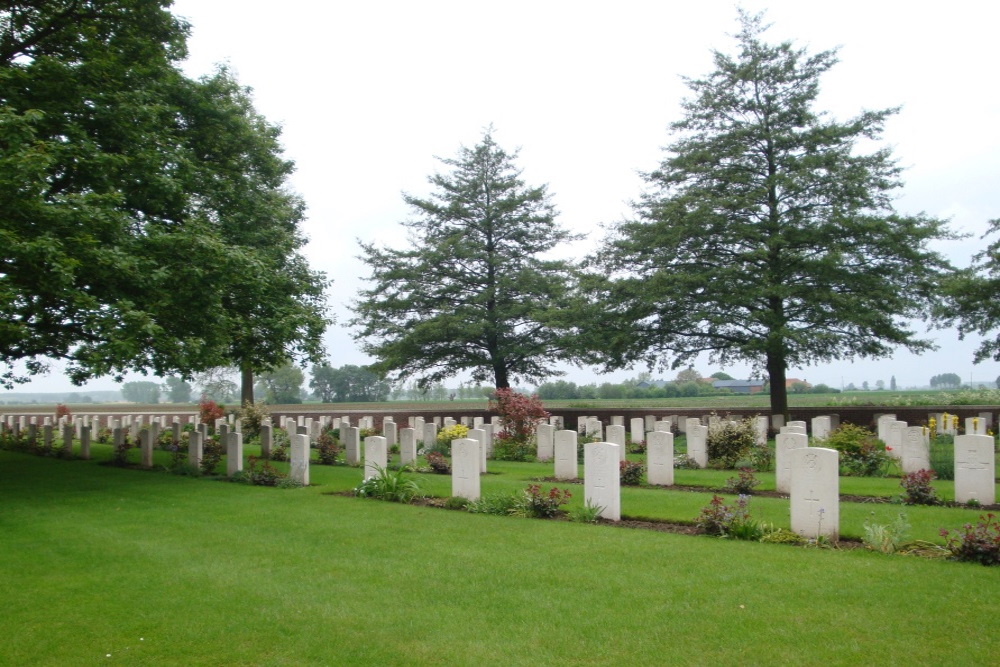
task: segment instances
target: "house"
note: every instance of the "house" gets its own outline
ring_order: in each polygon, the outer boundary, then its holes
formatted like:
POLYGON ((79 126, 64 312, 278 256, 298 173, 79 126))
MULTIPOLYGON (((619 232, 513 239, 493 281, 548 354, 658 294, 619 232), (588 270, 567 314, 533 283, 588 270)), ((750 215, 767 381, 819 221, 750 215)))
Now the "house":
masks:
POLYGON ((804 380, 799 379, 795 378, 788 378, 785 383, 786 389, 791 389, 792 385, 799 384, 805 385, 805 389, 811 389, 812 385, 804 380))
POLYGON ((713 380, 712 383, 713 388, 720 389, 728 389, 734 393, 747 394, 753 394, 760 393, 763 389, 765 382, 764 380, 713 380))

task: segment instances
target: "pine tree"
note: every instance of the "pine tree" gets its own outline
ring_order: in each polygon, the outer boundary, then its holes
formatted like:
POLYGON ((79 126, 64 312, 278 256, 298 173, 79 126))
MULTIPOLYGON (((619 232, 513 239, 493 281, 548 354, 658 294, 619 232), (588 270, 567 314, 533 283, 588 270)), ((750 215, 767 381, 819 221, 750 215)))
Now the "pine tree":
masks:
POLYGON ((644 176, 651 189, 634 206, 638 218, 614 226, 603 251, 590 263, 596 267, 582 290, 595 316, 580 327, 583 358, 615 369, 639 362, 662 363, 672 356, 675 369, 707 351, 721 365, 747 360, 767 374, 773 414, 787 413, 786 368, 847 358, 887 356, 898 345, 917 352, 932 347, 908 328, 908 319, 923 317, 943 272, 950 268, 945 259, 929 249, 932 241, 950 236, 944 222, 923 216, 903 216, 893 210, 891 192, 900 185, 899 169, 887 148, 861 153, 857 142, 879 139, 885 121, 897 110, 867 111, 846 122, 833 121, 813 109, 821 76, 837 62, 833 51, 810 55, 785 43, 771 45, 762 41, 762 18, 742 13, 736 57, 715 51, 715 70, 705 78, 686 80, 693 96, 684 102, 684 118, 672 126, 675 137, 660 168, 644 176))
POLYGON ((508 388, 516 380, 534 380, 555 374, 552 363, 565 356, 562 336, 548 325, 551 318, 565 305, 572 264, 545 258, 549 251, 574 237, 555 223, 556 213, 545 187, 527 187, 514 163, 517 153, 509 154, 496 144, 489 129, 475 148, 462 147, 456 158, 442 160, 453 172, 429 177, 435 191, 428 199, 404 194, 404 200, 418 216, 404 225, 412 233, 410 246, 400 250, 361 243, 363 257, 371 270, 370 284, 353 306, 363 350, 377 359, 372 370, 388 374, 393 383, 413 376, 426 387, 466 370, 476 382, 491 382, 498 388, 508 388))

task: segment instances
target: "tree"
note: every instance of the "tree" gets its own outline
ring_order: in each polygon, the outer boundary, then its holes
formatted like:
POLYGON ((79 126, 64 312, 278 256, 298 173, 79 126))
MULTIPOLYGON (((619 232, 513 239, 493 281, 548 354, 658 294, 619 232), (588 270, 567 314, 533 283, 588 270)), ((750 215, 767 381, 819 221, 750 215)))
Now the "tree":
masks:
POLYGON ((884 390, 885 388, 885 382, 882 380, 878 380, 876 383, 876 389, 880 391, 884 390))
POLYGON ((122 397, 126 401, 131 403, 154 404, 159 402, 161 388, 158 383, 150 381, 134 381, 124 383, 121 388, 122 397))
POLYGON ((955 373, 945 373, 933 376, 930 380, 930 386, 933 388, 957 388, 961 386, 962 381, 960 376, 955 373))
POLYGON ((719 371, 721 372, 712 373, 709 377, 724 381, 731 381, 735 379, 727 373, 719 371))
POLYGON ((261 374, 260 381, 265 393, 265 401, 270 404, 297 404, 303 402, 300 395, 305 376, 301 369, 291 364, 287 364, 261 374))
POLYGON ((692 367, 689 367, 679 372, 675 378, 675 382, 680 383, 686 383, 691 382, 698 383, 702 380, 701 374, 692 367))
POLYGON ((177 65, 184 58, 188 26, 170 14, 168 0, 14 0, 0 9, 0 247, 0 383, 22 381, 13 364, 24 361, 29 375, 44 370, 46 356, 67 359, 72 382, 132 370, 187 374, 225 363, 273 366, 296 354, 316 354, 323 321, 318 303, 324 282, 294 251, 303 243, 295 228, 302 215, 302 203, 282 187, 292 165, 281 158, 277 130, 254 112, 246 91, 224 69, 197 82, 184 77, 177 65))
POLYGON ((172 403, 190 403, 192 396, 192 384, 179 377, 167 377, 164 382, 168 392, 168 400, 172 403))
POLYGON ((310 386, 323 403, 341 402, 376 402, 388 400, 391 389, 390 384, 368 369, 354 365, 346 365, 339 368, 333 368, 328 365, 313 366, 310 386))
MULTIPOLYGON (((996 298, 1000 284, 1000 236, 990 241, 984 250, 976 254, 970 267, 954 273, 944 284, 945 300, 937 304, 935 312, 941 327, 957 326, 960 340, 972 332, 984 336, 994 335, 980 343, 974 354, 973 360, 975 364, 987 359, 1000 360, 1000 305, 996 298)), ((983 241, 992 235, 1000 235, 1000 217, 989 221, 987 231, 983 236, 983 241)))
POLYGON ((890 385, 890 390, 892 391, 896 391, 897 389, 897 385, 895 375, 891 376, 890 385))
POLYGON ((474 148, 461 147, 456 158, 440 160, 453 171, 428 178, 436 190, 428 199, 404 194, 404 200, 418 216, 404 225, 412 232, 407 249, 399 250, 361 243, 362 257, 371 270, 370 287, 353 305, 361 349, 378 360, 371 369, 388 375, 394 383, 415 376, 421 385, 432 384, 466 370, 476 382, 491 382, 497 388, 507 388, 517 379, 534 380, 557 374, 552 364, 565 357, 563 337, 549 326, 556 312, 563 308, 573 267, 569 262, 546 259, 546 253, 575 237, 555 224, 555 211, 545 187, 527 187, 515 165, 516 152, 509 154, 496 144, 489 129, 474 148))
POLYGON ((909 329, 909 319, 924 317, 943 272, 950 268, 943 257, 929 249, 930 242, 950 236, 944 222, 921 215, 905 216, 893 210, 891 191, 900 186, 899 169, 887 148, 861 154, 856 143, 879 139, 885 121, 897 110, 867 111, 846 122, 833 121, 813 109, 820 77, 836 62, 835 51, 810 55, 786 43, 771 45, 762 41, 762 18, 741 12, 736 56, 715 52, 715 70, 705 78, 686 80, 693 95, 684 102, 685 117, 672 125, 675 136, 659 169, 644 175, 651 189, 633 206, 638 217, 613 226, 604 250, 588 263, 595 268, 580 287, 592 315, 580 317, 581 358, 613 368, 655 362, 670 353, 675 369, 706 351, 714 363, 749 362, 769 378, 771 411, 787 414, 786 368, 841 359, 883 357, 899 345, 916 352, 934 347, 909 329))

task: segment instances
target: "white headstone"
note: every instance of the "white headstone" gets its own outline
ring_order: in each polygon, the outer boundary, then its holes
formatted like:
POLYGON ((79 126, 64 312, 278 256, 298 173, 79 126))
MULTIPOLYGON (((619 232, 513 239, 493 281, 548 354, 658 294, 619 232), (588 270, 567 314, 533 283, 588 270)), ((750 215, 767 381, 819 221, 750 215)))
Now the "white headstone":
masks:
POLYGON ((626 460, 625 429, 623 425, 613 425, 608 425, 605 440, 605 441, 618 446, 618 451, 621 461, 626 460))
POLYGON ((481 462, 480 443, 476 440, 469 438, 455 439, 452 443, 452 496, 465 498, 469 500, 478 500, 480 496, 480 470, 481 462))
POLYGON ((188 460, 188 465, 196 468, 200 467, 203 454, 203 437, 201 432, 196 430, 189 433, 188 460))
POLYGON ((432 422, 425 422, 423 429, 423 442, 425 451, 435 447, 437 440, 437 426, 432 422))
POLYGON ((143 429, 139 434, 140 447, 141 451, 141 465, 144 467, 152 467, 153 463, 153 444, 151 431, 147 429, 143 429))
POLYGON ((786 427, 798 427, 803 428, 805 433, 807 428, 808 424, 803 420, 793 420, 787 422, 786 427))
POLYGON ((687 420, 686 438, 687 444, 687 457, 694 460, 701 468, 706 468, 708 461, 707 439, 708 433, 708 427, 700 424, 700 420, 691 418, 687 420))
POLYGON ((646 415, 642 418, 643 420, 643 434, 647 433, 651 431, 657 430, 655 425, 657 420, 655 415, 646 415))
POLYGON ((633 443, 638 443, 645 440, 645 420, 642 418, 632 418, 630 421, 630 435, 633 443))
POLYGON ((791 487, 790 491, 791 527, 793 531, 805 537, 814 539, 823 536, 835 540, 839 537, 839 456, 836 450, 824 448, 807 447, 790 450, 789 454, 791 461, 791 487))
POLYGON ((554 438, 554 454, 555 460, 554 475, 557 479, 564 480, 576 479, 578 475, 578 435, 576 431, 566 430, 555 431, 554 438))
POLYGON ((904 432, 907 427, 907 422, 893 420, 886 422, 885 429, 885 440, 887 453, 898 460, 902 459, 904 432))
POLYGON ((397 426, 393 421, 383 420, 383 437, 386 437, 387 445, 390 447, 397 444, 397 426))
MULTIPOLYGON (((467 437, 475 440, 479 443, 480 461, 480 472, 486 474, 487 470, 486 432, 482 429, 470 429, 468 433, 467 437)), ((452 440, 452 447, 456 441, 457 440, 452 440)))
POLYGON ((243 443, 242 434, 233 432, 228 434, 227 447, 227 475, 231 477, 238 472, 243 470, 243 443))
POLYGON ((400 460, 402 465, 410 464, 416 460, 416 433, 414 428, 404 428, 399 431, 400 447, 400 460))
POLYGON ((779 432, 775 438, 775 459, 776 481, 776 491, 780 493, 790 493, 791 487, 791 458, 790 454, 792 450, 808 447, 808 436, 802 433, 788 432, 779 432))
POLYGON ((756 438, 756 444, 761 447, 767 446, 768 436, 768 424, 769 426, 768 418, 763 416, 757 416, 754 420, 754 426, 756 438))
POLYGON ((384 436, 369 436, 365 439, 364 462, 364 480, 379 476, 381 470, 385 470, 388 464, 388 453, 387 441, 384 436))
POLYGON ((812 437, 814 441, 826 440, 829 436, 829 434, 832 429, 831 424, 831 420, 829 416, 820 416, 812 418, 812 437))
POLYGON ((668 419, 667 420, 657 421, 654 422, 653 427, 650 431, 673 432, 673 422, 668 419))
POLYGON ((971 500, 976 500, 982 505, 991 505, 996 503, 994 440, 990 435, 958 435, 954 441, 955 468, 954 473, 955 502, 966 503, 971 500))
POLYGON ((591 417, 587 419, 586 432, 587 437, 603 439, 603 425, 599 419, 591 417))
POLYGON ((293 481, 305 485, 310 484, 310 470, 309 466, 310 454, 310 439, 308 435, 304 434, 297 434, 292 436, 290 440, 289 459, 290 463, 289 472, 289 478, 293 481))
POLYGON ((772 430, 778 431, 785 426, 785 419, 784 415, 780 414, 775 414, 770 416, 772 430))
POLYGON ((968 435, 986 435, 988 424, 986 420, 979 417, 965 418, 965 433, 968 435))
POLYGON ((611 425, 624 426, 624 416, 611 416, 611 425))
POLYGON ((670 486, 674 484, 674 460, 673 437, 671 432, 653 431, 648 434, 647 441, 647 479, 650 485, 670 486))
POLYGON ((551 424, 544 423, 538 425, 536 432, 537 448, 537 458, 539 462, 546 462, 551 461, 554 455, 554 437, 555 429, 551 424))
POLYGON ((923 426, 906 427, 902 437, 901 468, 904 474, 912 473, 921 470, 929 470, 931 467, 929 459, 929 448, 925 436, 925 430, 923 426))
POLYGON ((887 444, 888 444, 888 428, 890 423, 896 421, 896 414, 882 414, 877 416, 876 422, 878 439, 887 444))
POLYGON ((347 464, 353 466, 359 465, 361 461, 360 430, 358 427, 353 427, 350 426, 341 428, 341 439, 344 444, 345 450, 345 459, 347 464))
POLYGON ((619 446, 611 443, 602 442, 584 444, 584 473, 585 503, 601 508, 599 516, 614 521, 619 521, 621 517, 620 504, 620 461, 619 446))

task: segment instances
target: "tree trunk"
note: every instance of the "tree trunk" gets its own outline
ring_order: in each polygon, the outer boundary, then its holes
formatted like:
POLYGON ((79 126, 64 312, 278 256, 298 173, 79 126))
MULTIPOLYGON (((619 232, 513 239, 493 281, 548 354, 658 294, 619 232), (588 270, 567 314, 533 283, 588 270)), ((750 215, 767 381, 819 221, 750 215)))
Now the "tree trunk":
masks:
POLYGON ((768 342, 767 367, 770 390, 770 405, 772 415, 783 415, 788 420, 788 411, 786 377, 786 365, 784 353, 780 341, 768 342))
POLYGON ((504 365, 498 364, 494 364, 494 372, 496 389, 508 389, 510 388, 507 369, 504 365))
POLYGON ((241 406, 254 403, 254 376, 252 368, 248 363, 241 364, 241 406))

